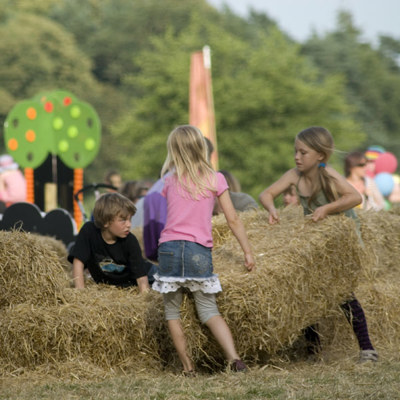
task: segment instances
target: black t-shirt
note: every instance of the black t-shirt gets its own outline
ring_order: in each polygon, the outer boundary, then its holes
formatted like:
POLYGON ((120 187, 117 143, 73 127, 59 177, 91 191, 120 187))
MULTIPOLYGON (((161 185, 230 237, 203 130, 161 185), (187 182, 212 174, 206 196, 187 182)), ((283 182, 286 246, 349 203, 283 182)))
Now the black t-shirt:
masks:
POLYGON ((101 236, 101 230, 95 226, 93 222, 89 221, 84 224, 79 232, 77 239, 69 254, 68 259, 71 263, 75 257, 80 260, 89 271, 93 279, 98 283, 103 283, 120 286, 129 286, 137 284, 136 279, 147 275, 150 264, 143 259, 140 246, 136 237, 131 233, 125 238, 118 238, 114 244, 107 244, 101 236))

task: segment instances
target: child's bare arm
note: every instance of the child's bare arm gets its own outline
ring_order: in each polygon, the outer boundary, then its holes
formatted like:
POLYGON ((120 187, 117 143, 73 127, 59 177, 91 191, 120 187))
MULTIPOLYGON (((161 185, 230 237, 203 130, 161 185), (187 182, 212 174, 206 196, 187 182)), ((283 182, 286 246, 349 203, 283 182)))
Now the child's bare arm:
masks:
POLYGON ((298 177, 295 169, 291 169, 285 173, 282 177, 272 184, 267 188, 260 194, 259 199, 264 208, 270 213, 269 219, 269 223, 272 224, 279 222, 279 217, 274 203, 274 199, 286 190, 291 184, 295 184, 298 177))
POLYGON ((139 293, 144 293, 149 291, 150 290, 149 281, 148 283, 148 278, 147 276, 143 276, 139 278, 136 279, 139 291, 139 293))
POLYGON ((75 288, 79 289, 83 289, 84 287, 84 276, 83 272, 84 270, 84 266, 83 262, 76 258, 74 258, 73 261, 73 280, 75 288))
POLYGON ((356 206, 362 202, 362 198, 360 194, 352 185, 348 183, 346 179, 331 167, 326 167, 329 174, 335 178, 336 183, 336 187, 340 197, 336 200, 325 205, 317 208, 312 215, 312 221, 318 221, 324 219, 326 216, 339 213, 350 209, 356 206))
POLYGON ((230 198, 228 189, 219 196, 218 200, 226 218, 229 227, 238 241, 244 253, 245 259, 245 265, 250 272, 255 268, 255 262, 245 229, 241 220, 237 214, 235 209, 230 198))

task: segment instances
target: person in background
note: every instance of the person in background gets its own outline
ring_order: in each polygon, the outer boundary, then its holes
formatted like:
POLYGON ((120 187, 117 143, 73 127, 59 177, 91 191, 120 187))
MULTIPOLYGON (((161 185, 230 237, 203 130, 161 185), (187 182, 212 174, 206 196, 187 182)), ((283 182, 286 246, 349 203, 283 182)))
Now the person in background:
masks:
MULTIPOLYGON (((149 260, 156 261, 158 260, 158 244, 161 232, 165 226, 167 213, 167 205, 165 197, 161 195, 164 185, 165 179, 168 175, 166 174, 157 180, 144 197, 143 206, 143 240, 145 255, 149 260)), ((208 158, 209 160, 214 149, 212 143, 207 137, 205 139, 207 146, 208 158)))
MULTIPOLYGON (((229 188, 229 194, 232 202, 236 211, 241 211, 254 210, 259 208, 257 203, 249 194, 241 192, 241 186, 239 182, 235 176, 231 173, 225 170, 218 171, 223 174, 228 184, 229 188)), ((213 215, 219 215, 222 211, 219 204, 217 200, 214 208, 213 215)))
POLYGON ((207 326, 224 351, 231 370, 237 372, 247 371, 247 366, 240 358, 236 350, 230 329, 219 312, 216 302, 216 293, 222 291, 218 277, 213 272, 213 268, 211 251, 213 246, 211 221, 215 198, 218 198, 230 228, 237 239, 244 253, 244 263, 248 271, 252 271, 255 267, 254 257, 243 225, 234 208, 229 196, 228 186, 223 175, 214 171, 209 161, 205 139, 199 129, 190 125, 176 127, 170 134, 167 141, 168 154, 160 175, 164 177, 169 170, 161 195, 165 197, 167 202, 167 220, 160 237, 158 272, 154 276, 153 289, 163 294, 165 315, 172 340, 182 364, 184 375, 194 376, 194 367, 187 350, 186 340, 180 318, 180 308, 183 297, 183 290, 187 289, 192 292, 200 321, 207 326))
POLYGON ((359 207, 365 210, 374 210, 376 211, 384 209, 384 198, 380 192, 373 179, 366 175, 367 161, 365 154, 355 150, 347 155, 344 161, 344 170, 346 179, 352 186, 356 188, 361 195, 363 200, 359 207))
POLYGON ((375 174, 376 174, 375 169, 375 164, 376 160, 379 156, 385 152, 385 150, 382 146, 374 145, 376 146, 371 146, 366 150, 364 154, 367 162, 366 169, 366 175, 371 178, 374 178, 375 174))
POLYGON ((290 205, 300 205, 295 185, 291 184, 288 188, 284 190, 282 194, 283 196, 283 202, 285 207, 289 206, 290 205))
POLYGON ((118 192, 122 186, 122 178, 120 174, 117 170, 113 169, 107 171, 104 177, 104 183, 113 186, 117 189, 118 192))
POLYGON ((129 199, 135 204, 136 204, 138 200, 137 195, 138 181, 134 180, 130 180, 123 183, 119 190, 120 193, 129 199))
POLYGON ((11 155, 5 154, 0 156, 0 212, 4 212, 5 209, 12 204, 26 201, 27 190, 26 189, 26 180, 17 163, 16 163, 11 155))
MULTIPOLYGON (((347 216, 356 220, 356 225, 359 221, 353 209, 363 201, 357 190, 347 182, 345 178, 331 167, 326 164, 334 149, 333 137, 328 130, 322 127, 310 127, 297 134, 295 141, 295 159, 296 167, 291 169, 275 182, 263 191, 260 195, 261 204, 269 211, 269 224, 279 223, 279 216, 273 200, 291 185, 295 185, 305 215, 310 215, 313 222, 317 222, 331 215, 343 213, 347 216)), ((377 361, 378 355, 370 340, 364 311, 353 293, 350 298, 340 305, 345 315, 352 327, 360 348, 360 362, 377 361)))
POLYGON ((143 226, 144 216, 143 208, 144 204, 144 198, 147 193, 152 186, 154 182, 148 179, 138 181, 134 180, 125 182, 121 187, 120 192, 131 200, 135 205, 136 209, 136 213, 132 217, 131 228, 141 227, 143 226))
POLYGON ((75 288, 84 288, 84 268, 88 269, 93 280, 97 283, 103 283, 116 286, 124 287, 137 285, 140 293, 150 290, 148 277, 152 278, 155 270, 155 266, 143 259, 141 249, 137 238, 130 232, 132 215, 136 212, 135 206, 129 199, 117 192, 102 194, 95 203, 93 214, 94 222, 90 221, 86 222, 81 229, 68 257, 73 266, 73 277, 75 288))

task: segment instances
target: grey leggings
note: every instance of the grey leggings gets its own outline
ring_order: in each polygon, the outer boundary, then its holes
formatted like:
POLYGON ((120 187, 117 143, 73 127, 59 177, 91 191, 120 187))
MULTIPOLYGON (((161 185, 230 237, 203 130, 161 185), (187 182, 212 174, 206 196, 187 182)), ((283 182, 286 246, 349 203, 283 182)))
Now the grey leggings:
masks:
MULTIPOLYGON (((213 293, 204 293, 200 291, 192 292, 194 297, 197 312, 200 320, 203 324, 207 322, 211 317, 215 316, 220 315, 216 302, 216 295, 213 293)), ((180 319, 180 308, 183 298, 183 289, 179 289, 176 291, 163 294, 165 313, 166 320, 175 320, 180 319)))

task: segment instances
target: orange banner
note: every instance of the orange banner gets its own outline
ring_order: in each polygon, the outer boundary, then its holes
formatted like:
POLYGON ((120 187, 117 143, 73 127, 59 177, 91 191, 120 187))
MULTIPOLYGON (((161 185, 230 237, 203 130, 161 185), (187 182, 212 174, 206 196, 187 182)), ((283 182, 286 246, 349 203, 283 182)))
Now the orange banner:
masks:
POLYGON ((192 53, 191 58, 190 81, 189 106, 189 123, 199 128, 202 132, 213 144, 214 150, 211 156, 211 162, 215 170, 218 170, 218 153, 216 136, 214 107, 212 87, 210 50, 208 46, 205 46, 202 51, 192 53))

